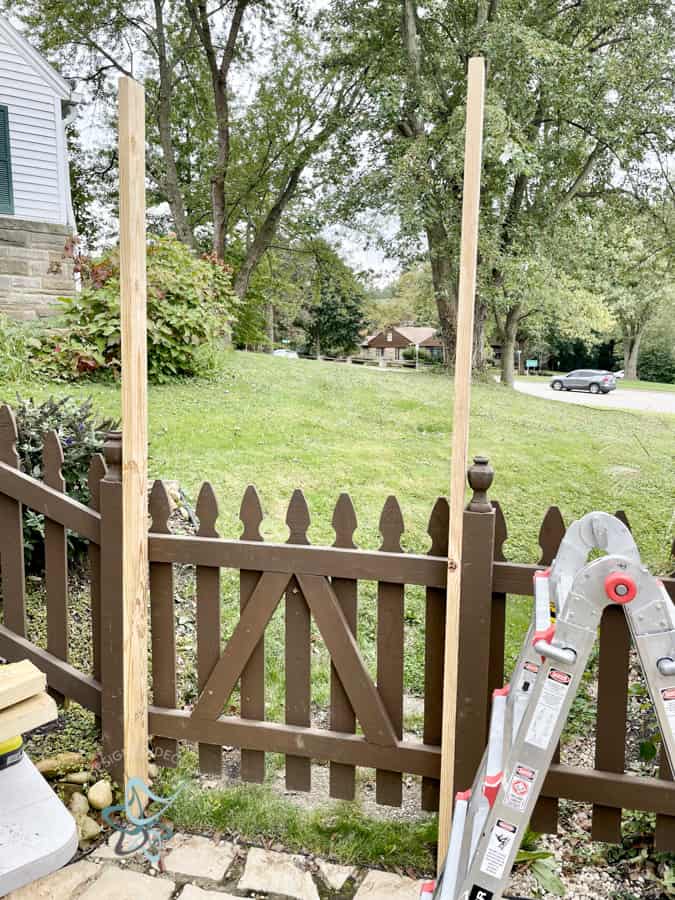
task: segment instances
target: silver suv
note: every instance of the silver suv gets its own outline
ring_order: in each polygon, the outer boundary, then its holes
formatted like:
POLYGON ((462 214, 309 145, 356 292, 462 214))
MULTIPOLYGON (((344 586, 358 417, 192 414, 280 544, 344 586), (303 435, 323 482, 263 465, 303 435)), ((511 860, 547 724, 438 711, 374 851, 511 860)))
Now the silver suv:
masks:
POLYGON ((594 394, 610 392, 616 388, 616 379, 613 373, 603 370, 576 370, 564 376, 555 376, 551 381, 550 385, 553 390, 586 390, 594 394))

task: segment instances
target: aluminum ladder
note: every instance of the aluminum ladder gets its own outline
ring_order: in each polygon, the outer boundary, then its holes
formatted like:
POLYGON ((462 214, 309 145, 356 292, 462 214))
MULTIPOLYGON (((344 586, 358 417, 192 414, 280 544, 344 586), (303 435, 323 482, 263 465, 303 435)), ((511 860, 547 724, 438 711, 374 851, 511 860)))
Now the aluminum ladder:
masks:
POLYGON ((423 886, 421 898, 437 900, 500 900, 508 883, 513 864, 533 811, 592 650, 604 608, 614 603, 623 607, 659 723, 671 768, 675 773, 675 608, 662 583, 643 566, 630 532, 620 520, 603 512, 591 513, 569 526, 551 568, 535 573, 533 620, 512 675, 511 683, 494 692, 487 748, 471 789, 457 794, 448 851, 439 879, 423 886), (599 550, 607 554, 588 562, 589 553, 599 550))

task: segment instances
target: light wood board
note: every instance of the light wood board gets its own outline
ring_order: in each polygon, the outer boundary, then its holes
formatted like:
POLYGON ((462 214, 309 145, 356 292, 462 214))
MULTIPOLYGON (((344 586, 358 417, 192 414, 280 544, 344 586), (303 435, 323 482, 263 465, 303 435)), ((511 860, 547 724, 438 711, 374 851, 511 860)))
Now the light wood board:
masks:
POLYGON ((469 785, 454 786, 455 745, 457 712, 458 667, 463 528, 468 450, 474 314, 478 244, 485 75, 485 60, 475 56, 469 60, 461 239, 458 302, 450 492, 450 505, 444 672, 438 859, 439 869, 444 862, 448 847, 454 796, 457 789, 465 790, 469 785))
POLYGON ((46 677, 30 660, 23 660, 18 662, 0 666, 0 710, 7 708, 46 690, 46 677))
POLYGON ((48 694, 42 693, 0 711, 0 742, 10 739, 56 719, 58 714, 56 703, 48 694))

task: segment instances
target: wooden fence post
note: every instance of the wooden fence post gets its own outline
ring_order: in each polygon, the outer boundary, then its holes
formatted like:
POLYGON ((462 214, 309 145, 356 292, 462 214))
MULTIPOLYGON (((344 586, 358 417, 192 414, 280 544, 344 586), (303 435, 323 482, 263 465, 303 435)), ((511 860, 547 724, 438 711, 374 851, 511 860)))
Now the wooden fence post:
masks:
POLYGON ((122 570, 123 511, 122 492, 122 432, 110 432, 105 436, 104 455, 107 471, 100 483, 99 500, 101 518, 100 569, 100 662, 102 691, 101 716, 104 766, 121 785, 124 773, 124 700, 122 570))
POLYGON ((477 456, 468 470, 468 482, 474 493, 464 513, 462 560, 462 593, 459 629, 459 652, 455 764, 454 782, 458 790, 470 788, 484 752, 487 740, 490 703, 489 691, 490 647, 492 597, 492 570, 495 530, 495 512, 486 495, 495 474, 486 457, 477 456))

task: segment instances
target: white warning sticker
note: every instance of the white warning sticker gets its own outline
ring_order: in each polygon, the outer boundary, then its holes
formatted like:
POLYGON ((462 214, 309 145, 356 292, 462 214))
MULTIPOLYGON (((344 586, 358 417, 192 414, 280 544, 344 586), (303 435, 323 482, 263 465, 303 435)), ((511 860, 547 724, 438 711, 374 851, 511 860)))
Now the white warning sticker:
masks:
POLYGON ((505 793, 504 804, 518 811, 522 811, 525 809, 538 773, 535 769, 529 767, 517 762, 505 793))
POLYGON ((525 740, 533 746, 543 749, 549 746, 573 677, 568 673, 551 667, 548 673, 544 687, 537 706, 532 717, 525 740))
POLYGON ((671 733, 671 734, 675 736, 675 688, 661 689, 661 694, 663 701, 671 733))
POLYGON ((506 868, 510 852, 516 838, 517 826, 499 818, 491 830, 487 848, 480 869, 484 873, 496 879, 501 879, 506 868))

